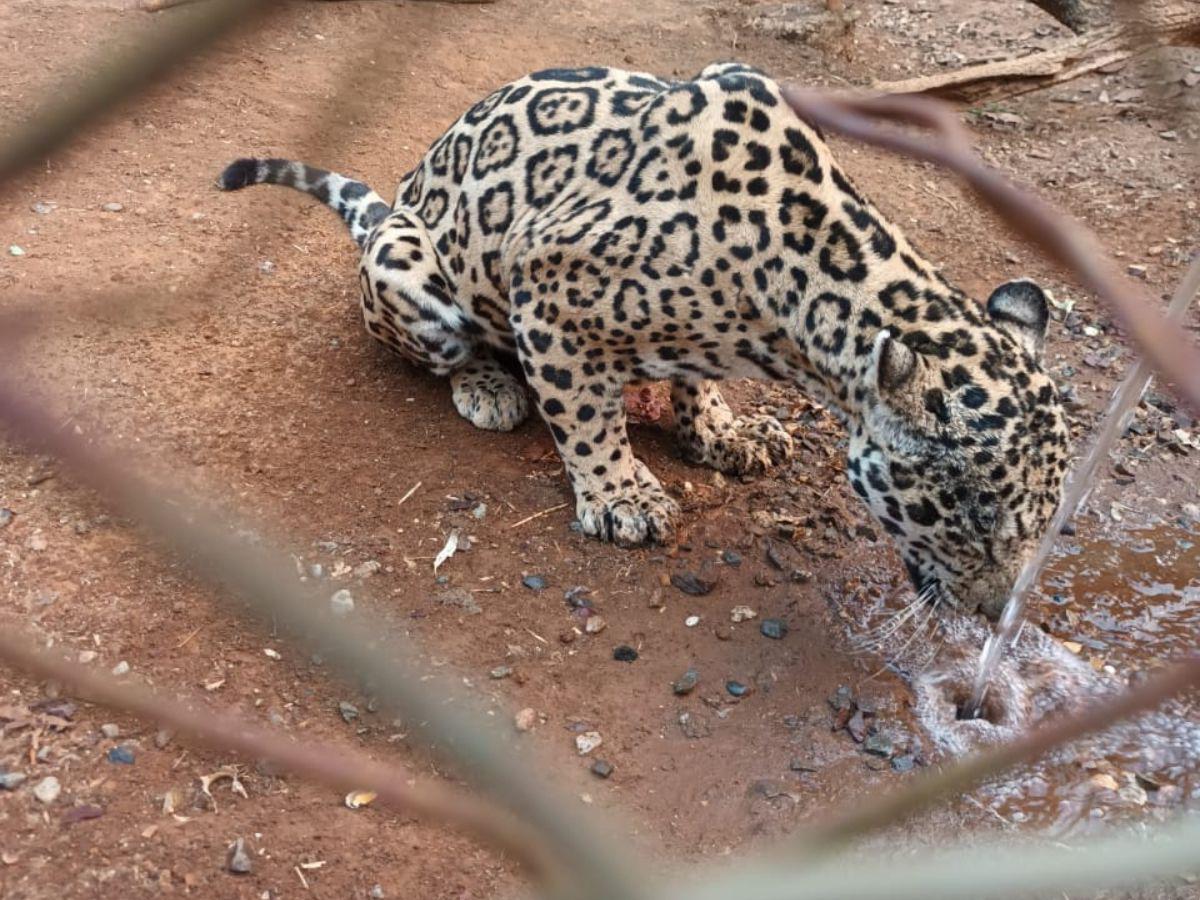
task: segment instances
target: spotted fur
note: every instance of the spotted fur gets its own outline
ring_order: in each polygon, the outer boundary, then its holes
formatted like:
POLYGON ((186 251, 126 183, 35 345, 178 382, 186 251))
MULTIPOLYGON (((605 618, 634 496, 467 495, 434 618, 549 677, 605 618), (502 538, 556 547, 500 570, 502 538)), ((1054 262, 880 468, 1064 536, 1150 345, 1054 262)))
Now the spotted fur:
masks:
POLYGON ((939 585, 960 602, 994 613, 1058 499, 1068 454, 1064 413, 1039 358, 1047 320, 1045 295, 1029 281, 1002 285, 983 308, 954 288, 852 184, 817 133, 794 115, 771 79, 740 65, 716 65, 683 83, 603 67, 542 71, 498 89, 463 114, 400 183, 395 202, 386 212, 352 186, 359 208, 342 209, 348 180, 281 162, 233 164, 256 177, 225 179, 226 188, 269 179, 273 169, 292 173, 294 185, 337 184, 340 190, 305 188, 339 210, 363 248, 360 275, 363 314, 370 333, 406 357, 452 378, 456 408, 481 428, 512 429, 527 413, 524 386, 496 362, 495 354, 515 353, 566 466, 584 532, 626 545, 671 539, 679 508, 629 446, 621 389, 632 381, 671 380, 679 441, 687 458, 729 472, 761 471, 789 456, 791 439, 774 419, 735 417, 715 382, 744 376, 794 382, 843 415, 849 431, 849 481, 897 543, 918 586, 939 585))

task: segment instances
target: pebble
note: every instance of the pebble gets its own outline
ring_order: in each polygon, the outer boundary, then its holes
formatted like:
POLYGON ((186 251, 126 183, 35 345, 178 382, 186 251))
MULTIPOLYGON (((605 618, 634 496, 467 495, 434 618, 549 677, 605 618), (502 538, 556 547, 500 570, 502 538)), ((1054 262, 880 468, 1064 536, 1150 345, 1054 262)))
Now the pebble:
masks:
POLYGON ((510 666, 504 665, 492 669, 489 674, 492 679, 498 680, 506 678, 512 675, 513 670, 510 666))
POLYGON ((309 576, 315 579, 321 579, 324 574, 324 568, 322 564, 318 563, 313 563, 309 565, 308 570, 309 576))
POLYGON ((154 736, 154 743, 157 749, 163 749, 170 744, 173 739, 174 735, 170 730, 164 729, 159 729, 154 736))
POLYGON ((78 655, 78 662, 81 664, 89 664, 95 661, 98 656, 98 652, 91 650, 80 651, 78 655))
POLYGON ((370 889, 369 897, 373 900, 384 900, 385 896, 386 896, 384 890, 381 885, 376 884, 370 889))
POLYGON ((725 564, 735 567, 740 566, 742 559, 741 555, 734 551, 730 550, 725 550, 722 555, 722 559, 725 564))
POLYGON ((3 528, 9 525, 14 520, 15 514, 11 509, 5 508, 0 508, 0 528, 3 528))
POLYGON ((606 623, 604 619, 598 615, 594 615, 589 617, 585 625, 585 631, 589 634, 597 634, 603 631, 606 627, 606 623))
POLYGON ((112 674, 117 677, 120 677, 128 674, 131 668, 129 662, 122 660, 115 665, 112 670, 112 674))
POLYGON ((590 731, 576 736, 575 741, 576 747, 579 755, 586 755, 592 752, 601 746, 603 739, 599 732, 594 731, 590 731))
POLYGON ((522 580, 522 584, 528 589, 536 591, 540 591, 546 588, 548 583, 544 577, 539 575, 527 575, 522 580))
POLYGON ((14 790, 27 780, 27 776, 23 773, 19 772, 5 772, 0 775, 0 789, 12 791, 14 790))
POLYGON ((239 875, 251 874, 252 868, 252 861, 245 848, 244 841, 240 836, 230 847, 226 865, 227 870, 231 873, 239 875))
POLYGON ((617 661, 626 662, 632 662, 638 659, 639 654, 634 648, 627 645, 618 645, 613 652, 613 659, 617 661))
POLYGON ((896 756, 891 760, 891 764, 894 771, 899 772, 907 772, 912 771, 915 765, 915 758, 911 755, 896 756))
POLYGON ((101 725, 100 729, 105 738, 112 739, 116 739, 120 734, 120 730, 119 726, 113 723, 106 723, 101 725))
POLYGON ((708 580, 690 572, 672 574, 669 581, 674 587, 687 594, 695 596, 704 596, 711 592, 717 584, 717 579, 708 580))
POLYGON ((812 773, 818 771, 818 767, 811 761, 807 759, 797 758, 793 758, 790 762, 789 767, 791 771, 803 773, 812 773))
POLYGON ((122 203, 116 202, 107 202, 102 205, 102 210, 106 212, 110 212, 114 213, 121 212, 125 209, 122 203))
POLYGON ((731 622, 738 623, 753 619, 757 617, 757 613, 752 607, 741 605, 733 608, 731 612, 731 622))
POLYGON ((356 579, 366 579, 382 570, 382 564, 375 560, 369 560, 354 567, 352 574, 356 579))
POLYGON ((37 214, 42 215, 47 215, 53 212, 56 207, 57 209, 57 203, 50 201, 37 201, 31 205, 31 210, 37 214))
POLYGON ((11 245, 8 249, 9 254, 14 257, 20 257, 25 255, 25 250, 21 247, 17 245, 11 245))
POLYGON ((358 708, 353 704, 346 701, 339 701, 338 706, 338 712, 342 719, 348 724, 358 718, 359 714, 358 708))
POLYGON ((61 786, 57 778, 53 776, 47 776, 34 787, 33 792, 37 800, 44 804, 51 804, 57 799, 61 792, 61 786))
POLYGON ((107 757, 109 763, 125 765, 133 765, 135 758, 134 751, 129 747, 125 745, 120 745, 109 750, 107 757))
POLYGON ((689 668, 679 679, 672 684, 672 690, 677 695, 683 696, 691 693, 697 685, 699 680, 699 672, 694 668, 689 668))
POLYGON ((517 712, 514 718, 514 725, 517 731, 522 732, 528 732, 532 730, 536 723, 537 717, 535 710, 531 708, 524 708, 517 712))
POLYGON ((868 753, 885 758, 889 758, 893 752, 893 744, 891 739, 883 734, 878 733, 867 736, 863 744, 863 749, 868 753))
POLYGON ((783 638, 787 633, 788 629, 785 623, 781 620, 772 618, 762 620, 760 630, 763 635, 769 638, 778 640, 783 638))
POLYGON ((597 759, 593 763, 590 769, 592 773, 603 779, 609 778, 614 771, 614 767, 608 762, 603 760, 597 759))
POLYGON ((735 680, 728 680, 725 686, 727 691, 731 696, 739 698, 745 696, 749 691, 747 686, 735 680))
POLYGON ((685 626, 690 628, 698 625, 701 620, 700 617, 701 616, 693 615, 687 617, 684 622, 685 626))
POLYGON ((330 599, 330 607, 333 614, 338 617, 343 617, 348 615, 354 611, 354 601, 351 592, 345 589, 341 589, 334 593, 330 599))

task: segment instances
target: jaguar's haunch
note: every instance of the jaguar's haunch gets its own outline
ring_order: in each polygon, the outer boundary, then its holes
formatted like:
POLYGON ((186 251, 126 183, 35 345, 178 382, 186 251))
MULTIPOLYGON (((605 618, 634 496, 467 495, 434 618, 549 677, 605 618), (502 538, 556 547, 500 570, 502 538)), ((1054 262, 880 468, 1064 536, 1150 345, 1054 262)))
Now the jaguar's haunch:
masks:
POLYGON ((241 159, 226 168, 219 185, 229 191, 262 182, 284 184, 314 195, 340 213, 363 250, 360 271, 363 313, 369 333, 410 359, 449 376, 458 412, 483 429, 510 430, 528 414, 526 387, 497 362, 494 351, 515 352, 567 468, 584 532, 626 545, 670 539, 679 508, 629 446, 621 388, 632 381, 671 380, 678 441, 689 459, 732 473, 759 471, 788 457, 792 439, 774 418, 735 416, 717 389, 721 378, 750 377, 792 381, 844 416, 850 436, 848 471, 853 486, 898 544, 918 588, 936 583, 961 604, 993 613, 1055 506, 1067 462, 1067 429, 1054 386, 1039 364, 1048 308, 1042 290, 1028 280, 1005 283, 981 306, 950 285, 854 187, 817 133, 790 111, 773 80, 744 66, 723 63, 679 84, 605 67, 543 71, 498 89, 464 114, 400 183, 394 205, 355 180, 290 161, 241 159))

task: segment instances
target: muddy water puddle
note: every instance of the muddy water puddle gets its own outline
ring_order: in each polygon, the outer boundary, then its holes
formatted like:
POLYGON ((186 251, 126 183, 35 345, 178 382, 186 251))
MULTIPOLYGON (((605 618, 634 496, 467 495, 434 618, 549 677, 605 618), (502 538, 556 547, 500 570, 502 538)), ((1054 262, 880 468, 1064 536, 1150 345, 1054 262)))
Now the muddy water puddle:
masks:
MULTIPOLYGON (((888 634, 899 604, 880 590, 858 592, 849 622, 852 641, 868 633, 876 635, 876 651, 912 686, 914 715, 932 745, 931 760, 961 755, 981 746, 1011 740, 1038 722, 1071 712, 1121 690, 1173 658, 1195 651, 1200 633, 1200 536, 1173 524, 1086 538, 1066 538, 1044 573, 1021 636, 1004 658, 990 688, 984 719, 961 722, 956 711, 973 677, 987 629, 981 621, 957 616, 910 617, 902 628, 888 634)), ((985 785, 962 802, 983 809, 1003 827, 1034 829, 1061 841, 1099 831, 1115 822, 1129 824, 1167 818, 1183 808, 1200 808, 1200 696, 1193 694, 1101 735, 1086 738, 1040 762, 985 785)))

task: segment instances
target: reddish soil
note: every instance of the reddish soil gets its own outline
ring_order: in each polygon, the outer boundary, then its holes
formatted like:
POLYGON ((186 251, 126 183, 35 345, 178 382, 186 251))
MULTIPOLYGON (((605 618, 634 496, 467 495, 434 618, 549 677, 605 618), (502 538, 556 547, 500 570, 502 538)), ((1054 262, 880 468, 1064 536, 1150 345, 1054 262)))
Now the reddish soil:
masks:
MULTIPOLYGON (((687 527, 678 549, 622 551, 572 533, 568 490, 548 435, 536 420, 505 436, 477 431, 453 412, 447 384, 393 360, 363 334, 357 309, 353 246, 329 211, 284 190, 218 194, 212 180, 227 160, 249 154, 287 155, 362 176, 385 194, 454 116, 491 88, 535 68, 597 62, 687 76, 714 59, 737 57, 782 77, 836 85, 921 73, 944 63, 1048 46, 1061 32, 1031 6, 1017 21, 991 22, 988 2, 863 0, 854 39, 839 52, 785 42, 747 27, 755 2, 502 0, 492 5, 351 2, 299 4, 223 42, 205 59, 150 90, 1 194, 0 313, 35 308, 43 325, 4 359, 80 438, 118 447, 147 474, 216 499, 237 514, 280 530, 304 565, 321 563, 329 592, 348 586, 360 608, 420 642, 434 661, 458 669, 499 716, 532 706, 541 720, 520 742, 572 792, 615 814, 646 849, 675 861, 737 853, 904 778, 831 727, 827 699, 842 683, 875 700, 880 716, 906 723, 907 686, 876 658, 848 653, 837 601, 848 581, 898 579, 892 549, 872 529, 841 475, 840 430, 793 389, 748 382, 731 388, 738 407, 782 411, 802 436, 795 461, 773 477, 730 483, 680 461, 659 425, 637 426, 634 444, 686 509, 687 527), (573 727, 600 730, 613 776, 598 780, 574 751, 573 727), (588 635, 563 592, 582 584, 608 628, 588 635), (454 527, 473 539, 434 579, 430 562, 454 527), (719 580, 709 596, 689 597, 668 582, 685 571, 719 580), (702 676, 691 696, 675 698, 669 685, 692 665, 702 676), (777 642, 758 633, 762 617, 783 618, 790 632, 777 642), (760 619, 731 626, 732 606, 752 605, 760 619), (383 568, 363 580, 341 572, 373 559, 383 568), (481 613, 439 601, 467 590, 481 613), (752 688, 739 703, 724 691, 727 678, 752 688), (616 644, 638 648, 636 663, 613 661, 616 644), (530 572, 548 580, 541 593, 520 586, 530 572), (782 538, 763 513, 793 522, 782 538)), ((217 808, 192 802, 198 777, 237 760, 155 740, 155 725, 81 703, 65 732, 12 730, 0 737, 0 771, 25 771, 28 782, 0 795, 0 893, 7 898, 138 896, 172 890, 217 897, 300 896, 333 897, 366 897, 375 884, 389 897, 485 898, 519 882, 508 860, 444 828, 374 807, 350 812, 332 792, 243 763, 246 799, 217 786, 217 808), (226 846, 239 835, 249 842, 255 870, 242 878, 225 872, 226 846), (61 780, 62 796, 46 806, 31 788, 49 774, 61 780), (72 823, 69 811, 85 803, 103 809, 101 817, 72 823), (106 761, 116 744, 135 749, 133 766, 106 761), (184 800, 174 816, 162 813, 162 797, 174 788, 184 800)), ((337 740, 411 767, 422 778, 444 778, 359 691, 335 680, 301 648, 246 622, 48 461, 0 448, 0 506, 16 514, 0 531, 0 627, 25 627, 104 672, 126 660, 134 676, 280 726, 294 736, 337 740), (347 725, 337 703, 354 702, 361 716, 347 725)), ((969 114, 975 137, 992 162, 1085 221, 1158 292, 1169 293, 1199 240, 1195 174, 1184 148, 1196 138, 1194 89, 1179 80, 1200 63, 1200 54, 1172 50, 1160 70, 1132 66, 969 114), (1171 82, 1167 107, 1150 102, 1159 80, 1171 82)), ((1055 321, 1047 357, 1079 395, 1081 424, 1090 424, 1130 355, 1095 302, 1003 230, 940 171, 834 140, 846 166, 875 201, 976 297, 1008 277, 1030 274, 1075 304, 1078 320, 1055 321)), ((128 30, 150 41, 161 22, 121 0, 11 0, 0 8, 0 112, 11 122, 128 30)), ((1104 487, 1079 533, 1101 529, 1115 500, 1128 521, 1153 521, 1196 501, 1197 455, 1154 445, 1161 413, 1147 408, 1149 450, 1126 446, 1137 479, 1104 487)), ((0 711, 26 708, 55 690, 5 670, 0 711)), ((966 804, 939 817, 956 828, 995 828, 987 813, 966 804)))

